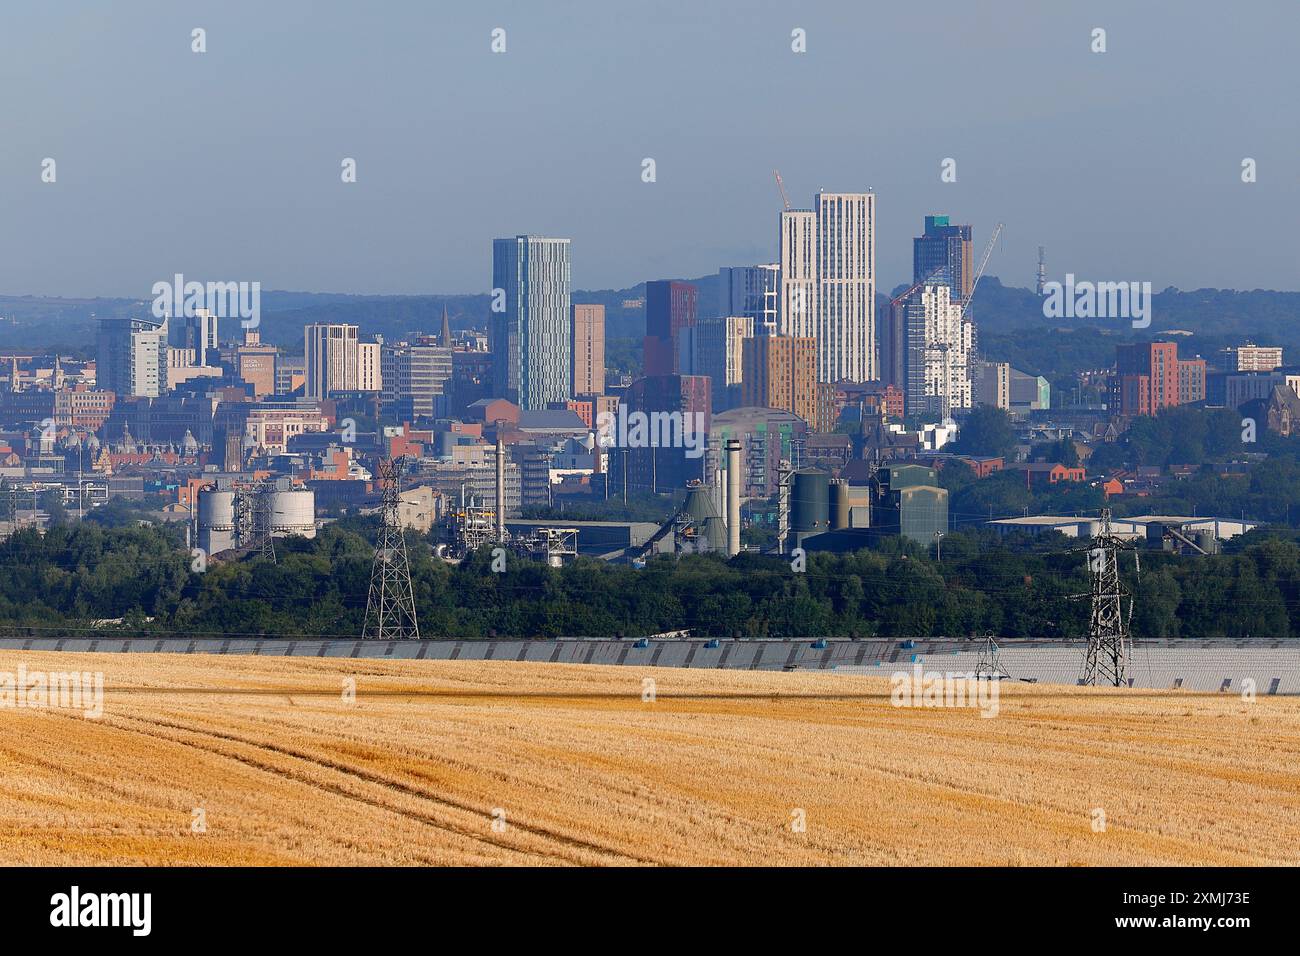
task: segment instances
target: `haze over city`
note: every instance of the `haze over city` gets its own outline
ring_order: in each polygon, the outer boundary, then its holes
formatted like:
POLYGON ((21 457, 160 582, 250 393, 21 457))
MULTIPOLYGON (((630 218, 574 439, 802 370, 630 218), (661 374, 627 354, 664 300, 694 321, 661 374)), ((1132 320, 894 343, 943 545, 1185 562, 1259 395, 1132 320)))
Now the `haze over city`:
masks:
MULTIPOLYGON (((1017 939, 1095 938, 1100 928, 1242 929, 1295 922, 1279 871, 1300 861, 1300 185, 1298 0, 935 0, 921 5, 829 0, 186 0, 13 2, 0 16, 0 867, 28 867, 0 897, 5 934, 92 928, 160 938, 344 944, 348 931, 425 930, 433 913, 463 927, 552 926, 559 901, 578 941, 641 902, 708 902, 725 930, 843 923, 806 902, 868 899, 867 927, 917 937, 899 916, 938 912, 943 933, 996 926, 1017 939), (589 888, 529 882, 550 866, 605 868, 589 888), (837 866, 855 869, 837 895, 816 892, 837 866), (708 867, 697 889, 663 868, 708 867)), ((659 905, 646 929, 674 929, 659 905)))
POLYGON ((1277 240, 1277 217, 1297 208, 1300 185, 1291 165, 1300 149, 1289 64, 1300 15, 1293 3, 1171 4, 934 3, 906 8, 855 3, 564 4, 508 3, 135 3, 68 3, 55 26, 38 6, 8 9, 0 35, 0 81, 11 90, 0 148, 0 293, 146 298, 151 283, 174 273, 258 280, 267 289, 379 293, 476 292, 488 288, 491 239, 526 232, 573 238, 573 288, 623 288, 651 276, 700 276, 727 265, 774 260, 780 202, 771 171, 781 169, 793 206, 807 209, 816 190, 876 192, 879 289, 910 280, 909 240, 924 214, 940 211, 973 225, 980 244, 998 221, 1008 225, 989 271, 1009 284, 1032 286, 1037 245, 1048 246, 1051 275, 1146 280, 1155 286, 1300 289, 1294 244, 1277 240), (57 159, 58 182, 41 182, 41 161, 57 159), (207 52, 191 52, 192 28, 206 29, 207 52), (1091 30, 1107 30, 1106 53, 1091 52, 1091 30), (1241 182, 1242 159, 1257 160, 1257 182, 1241 182), (340 162, 357 161, 357 182, 340 182, 340 162), (956 159, 956 182, 940 182, 940 163, 956 159), (642 182, 643 159, 656 162, 656 182, 642 182), (495 28, 505 29, 505 53, 490 49, 495 28), (795 28, 806 33, 806 53, 791 51, 795 28))

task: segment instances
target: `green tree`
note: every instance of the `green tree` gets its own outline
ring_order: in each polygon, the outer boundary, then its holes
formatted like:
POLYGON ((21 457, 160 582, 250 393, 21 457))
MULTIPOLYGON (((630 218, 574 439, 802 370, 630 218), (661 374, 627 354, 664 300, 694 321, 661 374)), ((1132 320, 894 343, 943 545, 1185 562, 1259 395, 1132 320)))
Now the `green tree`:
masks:
POLYGON ((962 425, 957 440, 951 449, 958 454, 978 456, 1001 457, 1009 461, 1013 458, 1016 444, 1015 432, 1009 414, 1006 410, 986 405, 980 405, 973 410, 962 425))

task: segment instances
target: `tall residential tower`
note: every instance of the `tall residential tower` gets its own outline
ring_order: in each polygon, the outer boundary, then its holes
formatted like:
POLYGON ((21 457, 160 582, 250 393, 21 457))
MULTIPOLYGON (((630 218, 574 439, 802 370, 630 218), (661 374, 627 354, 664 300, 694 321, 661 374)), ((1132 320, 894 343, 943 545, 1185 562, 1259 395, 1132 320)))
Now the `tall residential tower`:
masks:
POLYGON ((812 210, 788 210, 781 213, 779 246, 781 271, 778 328, 779 334, 817 339, 817 380, 824 382, 862 382, 879 378, 875 318, 874 193, 817 193, 812 210))
POLYGON ((532 410, 545 409, 550 402, 566 401, 571 395, 570 240, 527 235, 493 241, 493 294, 491 332, 494 361, 494 394, 514 401, 522 408, 532 410))

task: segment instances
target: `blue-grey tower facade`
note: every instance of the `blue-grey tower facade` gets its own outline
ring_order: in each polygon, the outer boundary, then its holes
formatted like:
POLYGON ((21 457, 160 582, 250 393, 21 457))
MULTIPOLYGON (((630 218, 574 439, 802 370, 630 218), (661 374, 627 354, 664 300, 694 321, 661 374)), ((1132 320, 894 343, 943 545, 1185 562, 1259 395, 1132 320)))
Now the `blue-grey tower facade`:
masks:
POLYGON ((571 289, 570 240, 526 235, 493 241, 492 348, 494 359, 494 395, 510 399, 525 409, 543 409, 549 403, 570 399, 571 331, 570 293, 571 289))

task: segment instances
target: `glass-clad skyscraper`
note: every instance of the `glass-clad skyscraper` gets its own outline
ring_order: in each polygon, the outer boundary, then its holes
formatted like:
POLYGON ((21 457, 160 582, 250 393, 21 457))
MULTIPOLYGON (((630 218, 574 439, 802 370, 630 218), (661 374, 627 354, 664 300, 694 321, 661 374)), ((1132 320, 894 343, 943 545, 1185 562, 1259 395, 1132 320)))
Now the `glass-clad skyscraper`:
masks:
POLYGON ((549 402, 570 399, 571 335, 570 293, 571 289, 570 240, 519 234, 515 238, 497 239, 493 242, 492 350, 494 357, 494 394, 514 401, 525 409, 544 409, 549 402))

